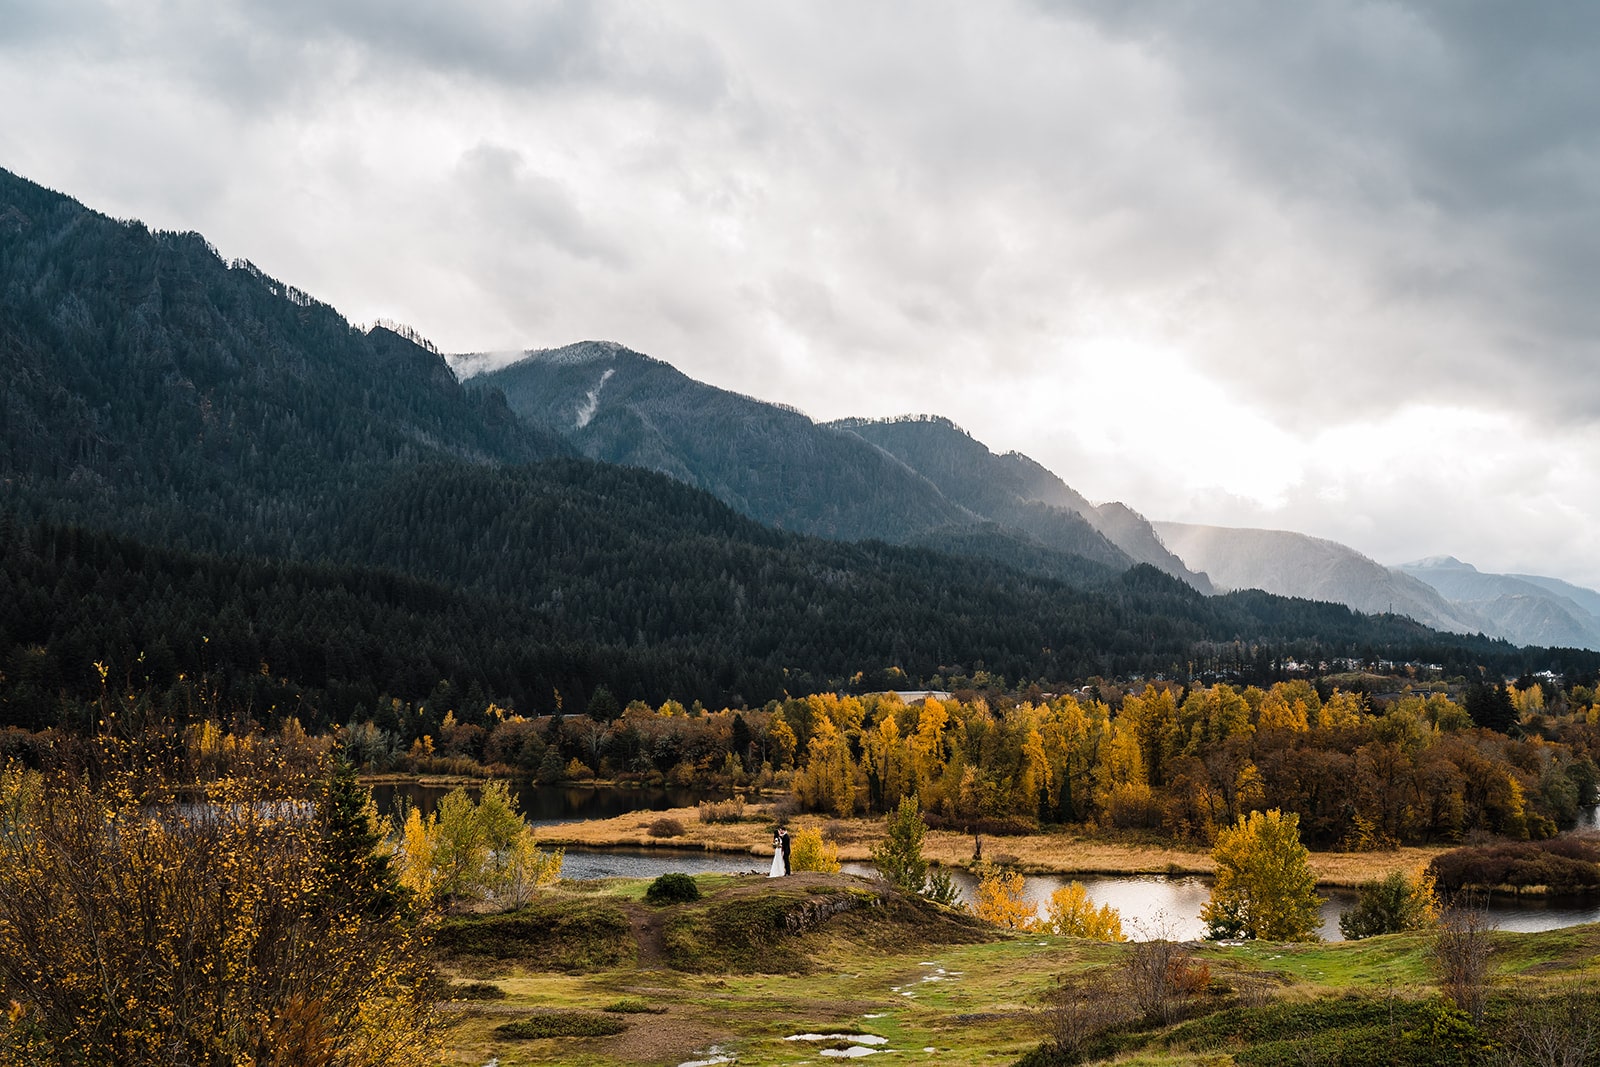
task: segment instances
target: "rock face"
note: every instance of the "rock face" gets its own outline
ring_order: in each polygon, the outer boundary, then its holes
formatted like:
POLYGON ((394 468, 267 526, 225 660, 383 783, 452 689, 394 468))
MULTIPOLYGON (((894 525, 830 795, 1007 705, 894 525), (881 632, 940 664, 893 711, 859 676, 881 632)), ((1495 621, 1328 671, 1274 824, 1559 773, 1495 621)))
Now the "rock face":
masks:
POLYGON ((1367 614, 1393 613, 1407 616, 1433 628, 1461 634, 1486 631, 1486 623, 1476 615, 1453 604, 1432 587, 1407 574, 1396 572, 1339 543, 1292 532, 1158 522, 1151 524, 1163 542, 1191 568, 1205 571, 1219 590, 1255 588, 1280 595, 1340 603, 1367 614))
POLYGON ((1472 611, 1486 620, 1487 633, 1519 644, 1600 649, 1600 594, 1556 579, 1534 576, 1486 573, 1453 557, 1443 555, 1400 565, 1399 570, 1428 584, 1463 610, 1472 611))

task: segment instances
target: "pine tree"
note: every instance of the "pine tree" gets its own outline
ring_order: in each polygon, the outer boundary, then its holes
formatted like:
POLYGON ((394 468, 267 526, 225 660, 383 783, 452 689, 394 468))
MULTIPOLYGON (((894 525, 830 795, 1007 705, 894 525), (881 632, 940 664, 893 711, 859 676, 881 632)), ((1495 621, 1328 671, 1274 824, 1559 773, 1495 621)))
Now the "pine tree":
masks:
POLYGON ((887 833, 885 839, 871 850, 872 860, 885 879, 909 893, 922 894, 927 885, 928 865, 922 854, 923 839, 926 827, 920 812, 917 795, 901 797, 897 810, 886 816, 887 833))

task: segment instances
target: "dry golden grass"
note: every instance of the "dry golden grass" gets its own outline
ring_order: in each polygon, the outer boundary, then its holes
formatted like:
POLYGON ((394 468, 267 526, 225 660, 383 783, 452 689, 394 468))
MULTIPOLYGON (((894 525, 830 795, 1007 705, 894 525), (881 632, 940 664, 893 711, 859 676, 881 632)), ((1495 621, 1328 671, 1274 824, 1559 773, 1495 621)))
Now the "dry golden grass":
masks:
MULTIPOLYGON (((701 824, 695 808, 635 812, 608 819, 561 824, 542 829, 541 845, 589 848, 660 847, 770 856, 773 827, 777 820, 772 804, 750 804, 745 822, 701 824), (681 821, 686 833, 668 839, 651 835, 649 825, 665 817, 681 821)), ((1209 875, 1215 870, 1208 849, 1148 844, 1126 844, 1063 832, 1009 837, 982 837, 984 858, 1008 863, 1027 873, 1081 875, 1131 875, 1142 874, 1209 875)), ((1313 852, 1310 861, 1320 886, 1352 887, 1398 870, 1410 873, 1444 850, 1443 846, 1360 853, 1313 852)), ((871 847, 884 836, 882 818, 830 819, 822 815, 788 816, 787 823, 821 823, 826 840, 838 845, 841 861, 868 862, 871 847)), ((926 833, 924 856, 944 866, 967 867, 974 861, 974 842, 971 834, 939 830, 926 833)))

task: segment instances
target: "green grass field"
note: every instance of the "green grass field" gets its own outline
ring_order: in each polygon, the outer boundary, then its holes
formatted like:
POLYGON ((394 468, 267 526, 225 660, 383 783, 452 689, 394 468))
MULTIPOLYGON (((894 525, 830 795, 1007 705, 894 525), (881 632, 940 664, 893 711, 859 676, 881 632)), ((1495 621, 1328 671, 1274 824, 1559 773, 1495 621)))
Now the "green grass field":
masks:
MULTIPOLYGON (((445 1040, 447 1064, 673 1065, 728 1056, 745 1065, 840 1062, 823 1052, 874 1048, 873 1060, 955 1064, 1110 1062, 1121 1064, 1487 1063, 1479 1035, 1462 1036, 1432 977, 1427 934, 1397 935, 1343 944, 1198 944, 1188 949, 1204 982, 1169 1020, 1127 1019, 1085 1046, 1077 1058, 1045 1044, 1051 1016, 1042 1009, 1060 981, 1111 991, 1128 947, 985 929, 968 918, 849 876, 803 875, 777 884, 758 877, 713 875, 698 878, 702 900, 658 907, 644 902, 645 881, 616 880, 554 889, 526 914, 449 921, 440 936, 444 969, 455 982, 492 982, 506 997, 450 1002, 445 1040), (514 1038, 505 1025, 552 1013, 564 1016, 521 1029, 544 1033, 579 1025, 622 1001, 629 1010, 604 1015, 624 1028, 611 1036, 514 1038), (787 1040, 797 1034, 824 1034, 823 1041, 787 1040)), ((1572 991, 1600 1004, 1600 924, 1541 934, 1492 934, 1494 982, 1482 1033, 1509 1032, 1510 996, 1528 1001, 1572 991)))

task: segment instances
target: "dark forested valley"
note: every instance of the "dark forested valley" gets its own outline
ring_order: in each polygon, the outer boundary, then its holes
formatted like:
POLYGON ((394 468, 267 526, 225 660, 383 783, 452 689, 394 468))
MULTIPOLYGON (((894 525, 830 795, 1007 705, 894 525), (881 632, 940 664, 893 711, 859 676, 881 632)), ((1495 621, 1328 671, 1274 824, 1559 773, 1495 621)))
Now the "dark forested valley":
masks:
POLYGON ((402 328, 355 329, 331 308, 241 262, 225 263, 198 234, 151 233, 0 171, 0 353, 6 385, 0 425, 4 510, 0 539, 0 719, 30 728, 89 716, 102 684, 143 687, 159 707, 179 717, 215 712, 339 723, 386 700, 422 701, 441 684, 533 713, 584 702, 603 683, 620 698, 738 706, 818 691, 972 674, 1058 686, 1098 677, 1206 675, 1271 682, 1290 660, 1428 661, 1455 673, 1515 674, 1547 669, 1593 675, 1600 657, 1436 634, 1406 620, 1248 592, 1210 598, 1146 564, 1123 570, 1049 549, 990 523, 927 531, 915 545, 835 541, 761 526, 700 490, 650 471, 581 459, 555 432, 518 418, 495 389, 463 389, 438 354, 402 328), (948 554, 976 537, 983 553, 948 554))

